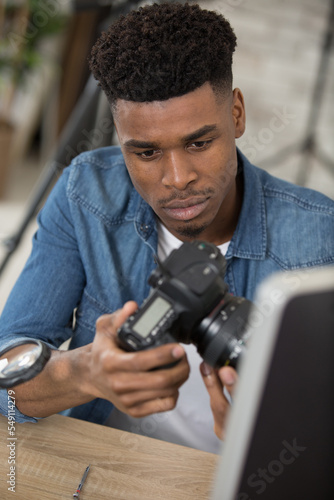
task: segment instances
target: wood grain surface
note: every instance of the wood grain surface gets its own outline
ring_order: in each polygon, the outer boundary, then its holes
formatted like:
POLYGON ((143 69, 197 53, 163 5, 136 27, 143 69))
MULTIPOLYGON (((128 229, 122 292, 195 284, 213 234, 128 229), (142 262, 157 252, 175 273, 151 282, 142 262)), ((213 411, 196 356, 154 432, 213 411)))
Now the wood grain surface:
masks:
POLYGON ((218 457, 216 455, 125 432, 59 415, 54 415, 36 423, 15 424, 15 439, 9 435, 7 417, 0 417, 0 499, 40 500, 72 499, 87 465, 91 467, 80 496, 80 500, 112 500, 116 499, 129 500, 183 500, 208 499, 218 457), (15 493, 8 490, 10 467, 9 460, 15 457, 15 493))

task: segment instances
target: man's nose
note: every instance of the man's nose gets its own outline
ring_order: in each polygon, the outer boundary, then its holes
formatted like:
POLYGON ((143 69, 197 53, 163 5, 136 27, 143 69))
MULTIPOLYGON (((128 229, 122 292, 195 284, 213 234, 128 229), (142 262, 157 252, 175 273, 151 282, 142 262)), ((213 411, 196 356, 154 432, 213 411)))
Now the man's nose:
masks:
POLYGON ((191 183, 195 182, 198 177, 197 173, 191 160, 186 152, 172 152, 164 155, 163 162, 163 175, 162 182, 165 187, 183 190, 191 183))

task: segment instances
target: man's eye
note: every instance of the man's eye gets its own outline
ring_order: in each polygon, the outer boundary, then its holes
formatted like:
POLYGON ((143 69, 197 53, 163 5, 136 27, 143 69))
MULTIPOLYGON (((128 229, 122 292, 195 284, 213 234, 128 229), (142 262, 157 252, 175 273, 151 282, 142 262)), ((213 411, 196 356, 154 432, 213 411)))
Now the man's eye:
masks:
POLYGON ((200 149, 198 150, 204 149, 209 146, 212 141, 211 140, 208 140, 204 141, 198 141, 194 142, 189 146, 194 149, 200 149))
POLYGON ((145 159, 149 159, 153 157, 157 154, 157 151, 153 150, 148 150, 140 153, 136 153, 138 157, 145 159))

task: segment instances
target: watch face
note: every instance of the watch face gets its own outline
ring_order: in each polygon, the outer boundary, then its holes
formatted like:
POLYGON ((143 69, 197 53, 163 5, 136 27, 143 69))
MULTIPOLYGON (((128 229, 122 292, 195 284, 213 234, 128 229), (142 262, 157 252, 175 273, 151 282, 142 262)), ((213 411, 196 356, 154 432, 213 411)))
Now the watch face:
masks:
POLYGON ((0 353, 0 387, 7 388, 24 382, 29 380, 42 371, 51 354, 50 348, 45 344, 38 340, 23 340, 0 353))
POLYGON ((41 348, 39 345, 28 343, 12 349, 8 351, 4 355, 0 360, 0 372, 1 376, 7 377, 31 367, 38 359, 41 353, 41 348))

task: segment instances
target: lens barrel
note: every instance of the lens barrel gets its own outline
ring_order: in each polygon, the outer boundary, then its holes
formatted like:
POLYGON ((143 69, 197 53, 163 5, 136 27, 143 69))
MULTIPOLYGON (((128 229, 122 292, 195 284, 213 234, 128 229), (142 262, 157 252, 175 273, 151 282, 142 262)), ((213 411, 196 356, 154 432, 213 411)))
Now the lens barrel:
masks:
POLYGON ((216 369, 226 365, 236 368, 245 350, 247 338, 247 327, 249 314, 252 303, 246 299, 239 297, 234 297, 227 293, 223 301, 215 309, 212 315, 204 318, 194 333, 192 340, 197 347, 199 353, 205 362, 216 369))

